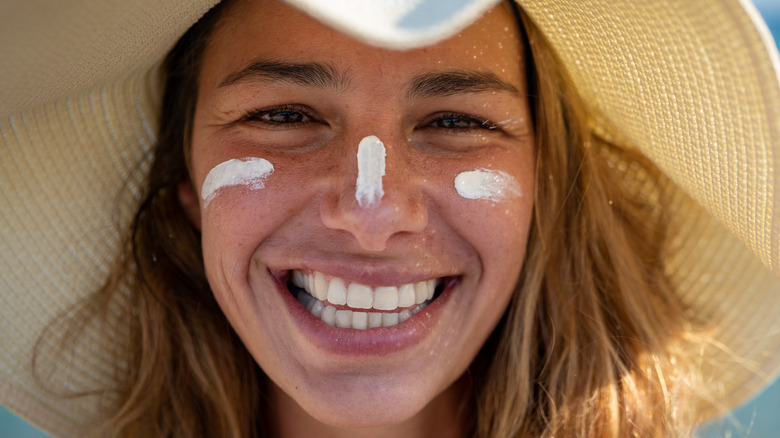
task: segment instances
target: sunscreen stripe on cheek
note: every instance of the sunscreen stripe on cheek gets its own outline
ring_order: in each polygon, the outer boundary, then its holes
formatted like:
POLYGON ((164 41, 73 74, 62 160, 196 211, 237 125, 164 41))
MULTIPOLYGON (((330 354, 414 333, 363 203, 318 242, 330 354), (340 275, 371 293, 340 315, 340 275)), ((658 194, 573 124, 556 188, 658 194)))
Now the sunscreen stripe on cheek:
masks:
POLYGON ((382 142, 375 136, 367 136, 360 141, 357 154, 358 166, 358 173, 355 196, 358 203, 361 207, 371 206, 383 197, 384 193, 382 183, 382 178, 385 174, 385 161, 386 151, 382 142))
POLYGON ((495 202, 510 198, 522 197, 522 192, 520 184, 509 174, 502 171, 481 168, 471 171, 463 172, 457 175, 454 182, 455 187, 459 195, 464 198, 469 199, 487 200, 495 202))
POLYGON ((232 159, 219 164, 212 169, 208 174, 202 186, 201 194, 205 208, 213 198, 217 196, 219 190, 226 187, 241 185, 246 186, 253 190, 264 188, 264 182, 267 177, 273 173, 274 169, 273 165, 265 159, 253 157, 238 159, 232 159))

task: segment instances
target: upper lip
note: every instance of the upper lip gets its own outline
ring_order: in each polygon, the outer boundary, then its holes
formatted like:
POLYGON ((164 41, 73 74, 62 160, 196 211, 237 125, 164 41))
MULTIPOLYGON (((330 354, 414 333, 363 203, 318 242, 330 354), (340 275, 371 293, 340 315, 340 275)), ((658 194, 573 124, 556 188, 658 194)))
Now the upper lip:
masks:
POLYGON ((315 261, 302 260, 296 261, 289 261, 284 264, 268 264, 268 270, 275 277, 280 279, 288 277, 292 270, 300 270, 306 272, 319 272, 327 276, 336 277, 374 287, 407 284, 437 278, 459 276, 463 273, 455 266, 444 267, 440 261, 432 266, 428 263, 406 260, 351 257, 335 257, 325 258, 315 261))
POLYGON ((367 285, 371 287, 386 286, 393 286, 439 278, 456 276, 457 273, 444 272, 407 271, 387 268, 383 269, 379 268, 375 269, 370 268, 362 269, 359 267, 356 269, 333 270, 321 269, 310 267, 297 267, 288 269, 269 269, 269 271, 275 278, 287 280, 291 274, 292 270, 300 270, 304 272, 319 272, 330 277, 337 277, 348 281, 367 285))

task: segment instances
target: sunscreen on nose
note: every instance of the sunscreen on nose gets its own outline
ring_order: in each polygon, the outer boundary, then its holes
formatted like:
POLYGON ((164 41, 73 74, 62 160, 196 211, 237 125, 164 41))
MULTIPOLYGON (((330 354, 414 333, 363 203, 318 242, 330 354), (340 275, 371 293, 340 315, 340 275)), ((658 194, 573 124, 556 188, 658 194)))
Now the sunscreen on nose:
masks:
POLYGON ((273 164, 263 158, 251 157, 239 159, 232 159, 221 163, 214 167, 208 174, 202 186, 201 193, 205 208, 213 198, 217 196, 219 190, 226 187, 240 185, 246 186, 253 190, 264 188, 264 181, 274 170, 273 164))
POLYGON ((382 178, 385 174, 385 161, 386 151, 382 142, 375 136, 367 136, 360 141, 357 154, 358 168, 358 173, 355 196, 358 203, 361 207, 368 207, 372 206, 382 198, 384 194, 382 183, 382 178))

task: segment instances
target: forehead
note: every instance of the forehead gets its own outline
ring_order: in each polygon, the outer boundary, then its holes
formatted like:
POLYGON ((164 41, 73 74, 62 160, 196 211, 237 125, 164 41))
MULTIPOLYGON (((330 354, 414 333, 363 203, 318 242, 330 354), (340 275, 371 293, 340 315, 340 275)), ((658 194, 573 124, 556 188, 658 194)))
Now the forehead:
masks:
POLYGON ((456 35, 440 43, 419 49, 402 51, 384 49, 365 44, 324 25, 305 14, 279 1, 269 0, 254 1, 238 0, 231 4, 219 23, 206 49, 201 77, 203 86, 216 87, 238 69, 258 60, 323 62, 345 72, 370 72, 375 76, 380 73, 383 79, 390 80, 394 77, 434 70, 458 69, 476 71, 491 71, 512 82, 521 82, 522 47, 518 25, 510 8, 506 3, 499 4, 480 19, 456 35))

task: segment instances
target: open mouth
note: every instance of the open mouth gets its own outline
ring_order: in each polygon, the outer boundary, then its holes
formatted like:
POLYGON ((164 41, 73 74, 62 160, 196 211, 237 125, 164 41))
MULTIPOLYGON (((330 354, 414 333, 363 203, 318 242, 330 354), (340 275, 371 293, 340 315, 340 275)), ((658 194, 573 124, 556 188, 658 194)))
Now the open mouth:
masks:
POLYGON ((424 308, 439 296, 450 278, 446 277, 394 286, 382 286, 374 288, 358 283, 349 283, 338 277, 328 278, 320 272, 305 273, 299 270, 292 270, 288 280, 288 289, 309 312, 330 326, 363 330, 381 327, 389 327, 402 323, 424 308))

